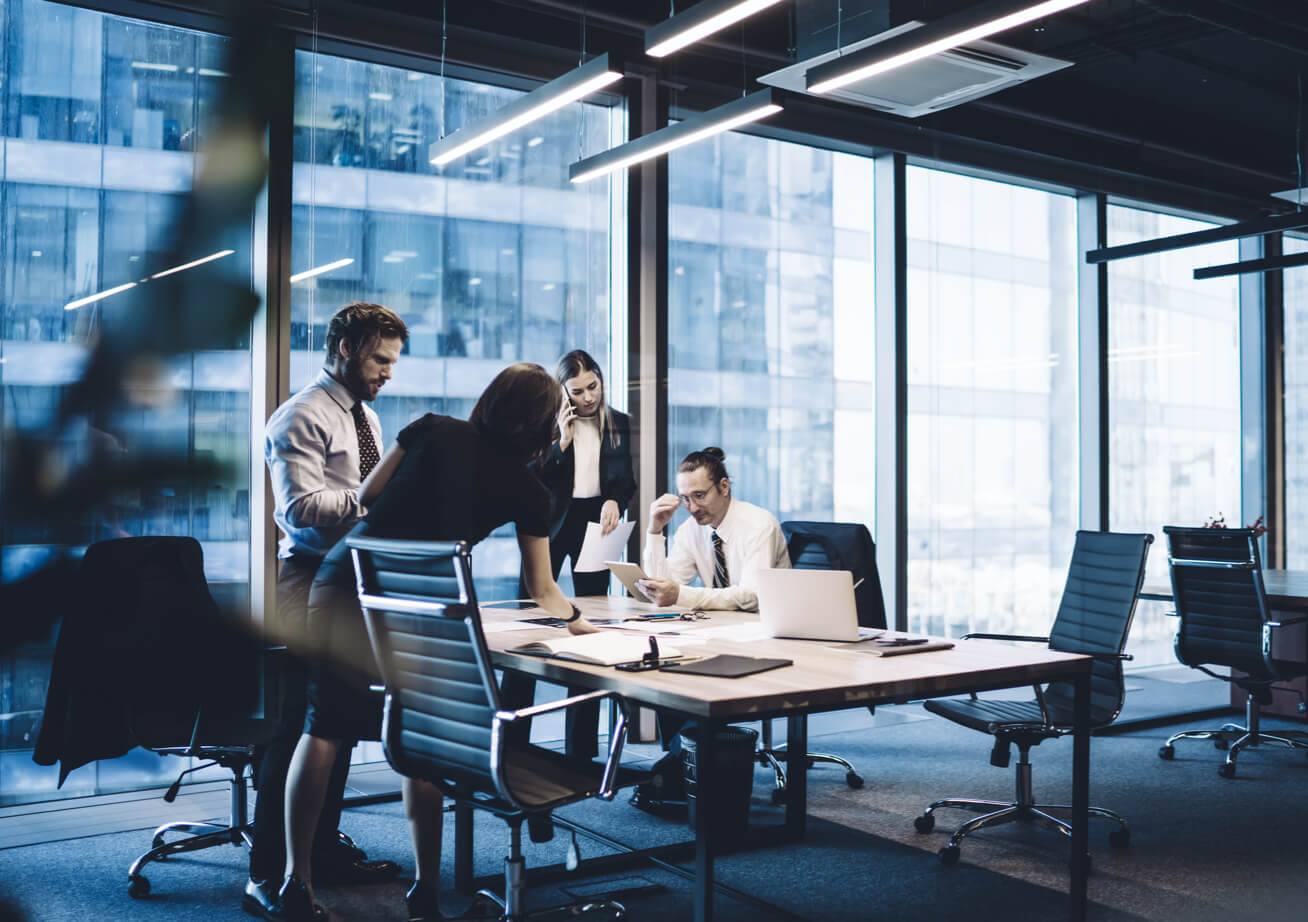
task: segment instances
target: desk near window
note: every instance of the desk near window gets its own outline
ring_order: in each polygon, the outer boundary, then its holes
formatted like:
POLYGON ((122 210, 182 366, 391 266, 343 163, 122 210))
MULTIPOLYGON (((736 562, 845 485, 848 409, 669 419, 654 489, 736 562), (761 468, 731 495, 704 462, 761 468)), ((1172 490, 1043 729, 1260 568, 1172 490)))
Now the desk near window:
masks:
MULTIPOLYGON (((713 763, 707 752, 715 725, 786 716, 790 751, 807 751, 807 714, 875 704, 1029 685, 1062 679, 1076 684, 1078 725, 1073 748, 1073 856, 1086 856, 1089 754, 1088 714, 1090 658, 1041 648, 1031 649, 999 643, 961 642, 951 649, 885 658, 861 654, 855 646, 824 642, 769 639, 741 642, 715 637, 691 646, 695 627, 688 625, 684 635, 667 640, 702 655, 724 653, 792 659, 793 665, 738 679, 680 675, 661 671, 623 672, 607 667, 508 653, 508 647, 553 633, 547 628, 486 634, 495 665, 566 685, 612 690, 641 705, 672 710, 696 719, 706 733, 698 744, 700 773, 713 763)), ((713 851, 704 811, 696 811, 694 915, 698 922, 713 918, 713 851)), ((800 761, 791 769, 784 830, 789 840, 803 837, 806 808, 806 778, 800 761)), ((458 817, 456 827, 456 879, 462 888, 471 884, 471 830, 469 817, 458 817)), ((621 617, 633 610, 633 603, 613 596, 577 599, 587 618, 621 617)), ((1085 919, 1085 861, 1072 861, 1070 919, 1085 919)), ((713 612, 712 625, 755 623, 758 616, 737 612, 713 612)), ((514 612, 486 610, 485 621, 514 619, 514 612)))

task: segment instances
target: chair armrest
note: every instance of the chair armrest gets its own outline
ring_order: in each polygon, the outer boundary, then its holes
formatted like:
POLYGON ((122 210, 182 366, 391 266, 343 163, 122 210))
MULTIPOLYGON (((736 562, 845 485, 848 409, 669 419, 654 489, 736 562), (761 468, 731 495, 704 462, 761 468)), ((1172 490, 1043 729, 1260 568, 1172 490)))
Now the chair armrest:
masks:
POLYGON ((1308 621, 1308 615, 1296 615, 1298 616, 1280 617, 1274 621, 1267 621, 1268 625, 1272 627, 1279 627, 1301 623, 1308 621))
POLYGON ((497 711, 494 720, 496 724, 505 724, 551 712, 570 708, 585 702, 612 699, 619 710, 619 717, 611 735, 609 753, 606 760, 598 797, 611 802, 615 797, 619 763, 625 741, 628 718, 628 704, 625 698, 610 690, 599 690, 513 711, 497 711))
POLYGON ((547 713, 572 707, 584 702, 612 697, 618 697, 614 691, 594 691, 551 702, 527 707, 511 711, 498 711, 495 716, 496 720, 505 723, 511 723, 517 720, 532 718, 547 713))
POLYGON ((959 639, 985 639, 1015 641, 1047 643, 1050 639, 1046 636, 1020 635, 985 633, 966 633, 959 639))

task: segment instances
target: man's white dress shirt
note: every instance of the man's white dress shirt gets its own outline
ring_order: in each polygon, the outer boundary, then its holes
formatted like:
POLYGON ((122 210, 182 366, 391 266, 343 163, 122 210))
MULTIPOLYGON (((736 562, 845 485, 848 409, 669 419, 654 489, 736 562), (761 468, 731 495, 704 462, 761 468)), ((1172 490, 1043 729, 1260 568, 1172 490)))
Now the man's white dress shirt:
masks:
MULTIPOLYGON (((285 558, 300 554, 322 556, 367 512, 358 502, 357 491, 360 485, 358 436, 352 410, 358 398, 323 369, 313 382, 282 405, 271 415, 266 426, 265 453, 275 500, 274 519, 284 535, 279 543, 279 557, 285 558)), ((377 414, 364 402, 363 409, 378 447, 382 445, 382 432, 377 414)))
POLYGON ((681 584, 676 604, 684 607, 713 610, 757 610, 756 575, 760 569, 791 567, 785 539, 778 522, 772 514, 758 506, 733 498, 723 519, 716 530, 723 543, 730 586, 719 589, 712 589, 715 557, 712 536, 715 529, 689 518, 675 531, 670 552, 666 552, 664 535, 647 534, 643 558, 643 568, 648 576, 670 578, 681 584), (698 575, 703 586, 697 587, 687 585, 698 575))

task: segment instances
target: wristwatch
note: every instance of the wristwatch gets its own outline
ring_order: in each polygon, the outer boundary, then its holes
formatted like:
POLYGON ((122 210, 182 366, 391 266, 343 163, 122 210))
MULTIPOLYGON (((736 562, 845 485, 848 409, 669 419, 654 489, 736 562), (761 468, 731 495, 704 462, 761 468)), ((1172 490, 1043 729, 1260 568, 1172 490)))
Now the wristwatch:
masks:
POLYGON ((572 617, 563 620, 566 623, 573 623, 581 617, 581 611, 575 604, 571 604, 572 612, 572 617))

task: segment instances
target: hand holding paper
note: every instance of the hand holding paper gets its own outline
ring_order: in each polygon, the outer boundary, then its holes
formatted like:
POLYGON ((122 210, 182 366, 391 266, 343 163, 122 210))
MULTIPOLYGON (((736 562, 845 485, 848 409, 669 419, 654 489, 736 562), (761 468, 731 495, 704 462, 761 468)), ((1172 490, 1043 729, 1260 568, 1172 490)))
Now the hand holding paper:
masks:
POLYGON ((574 566, 575 572, 594 572, 606 569, 605 561, 619 559, 622 555, 635 524, 631 522, 620 523, 606 536, 602 534, 601 523, 589 522, 582 547, 574 566))

